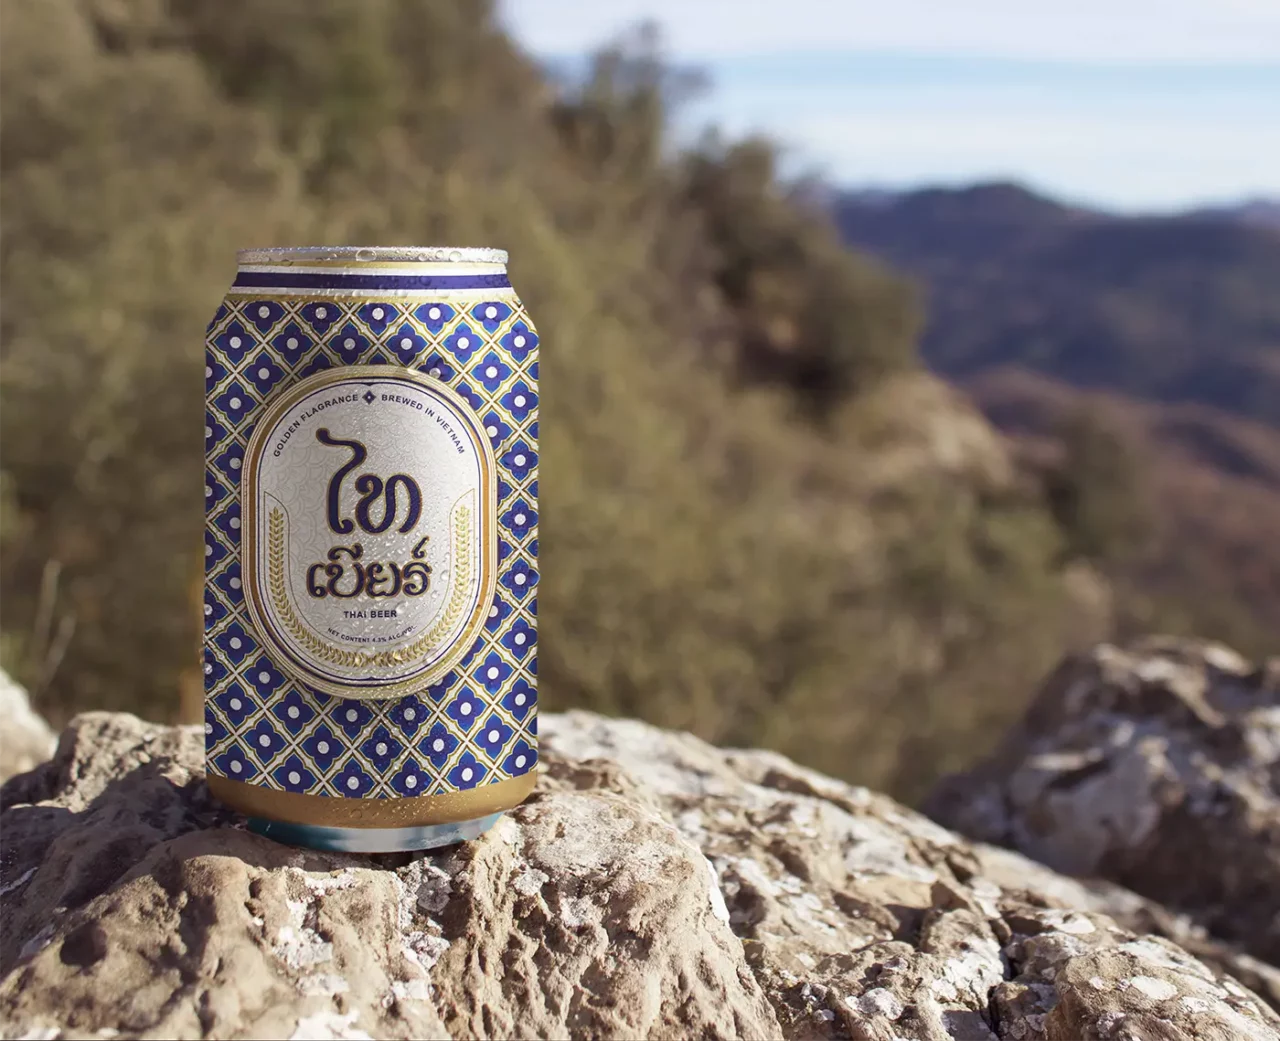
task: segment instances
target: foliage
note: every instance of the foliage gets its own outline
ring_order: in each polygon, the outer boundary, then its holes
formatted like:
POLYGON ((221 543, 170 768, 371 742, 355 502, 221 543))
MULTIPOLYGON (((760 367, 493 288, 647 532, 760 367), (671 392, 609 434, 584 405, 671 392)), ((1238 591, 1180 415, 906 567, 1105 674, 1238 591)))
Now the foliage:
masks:
POLYGON ((37 700, 55 719, 87 707, 125 708, 158 718, 195 713, 200 523, 201 331, 233 273, 234 249, 254 244, 449 242, 507 247, 514 280, 543 331, 542 704, 630 713, 726 742, 769 743, 818 767, 910 794, 981 749, 1060 650, 1075 616, 1055 568, 1060 542, 1045 511, 1010 484, 999 445, 967 406, 917 370, 911 347, 917 317, 907 285, 870 260, 841 251, 832 230, 788 195, 764 143, 712 144, 679 156, 666 135, 679 87, 645 37, 604 53, 585 82, 557 91, 496 27, 488 7, 469 0, 15 0, 0 6, 0 201, 6 218, 3 244, 4 650, 8 664, 28 668, 49 561, 60 574, 57 611, 74 617, 74 633, 37 700))
POLYGON ((1069 208, 1008 183, 929 190, 887 198, 839 196, 831 207, 847 240, 881 255, 922 279, 931 311, 921 350, 927 362, 965 387, 1004 431, 1053 441, 1066 457, 1043 476, 1047 502, 1060 524, 1068 555, 1082 555, 1103 569, 1113 589, 1114 624, 1120 635, 1156 629, 1223 640, 1250 654, 1269 654, 1280 648, 1280 542, 1274 536, 1280 516, 1280 294, 1280 237, 1260 212, 1211 211, 1160 217, 1121 216, 1069 208), (1107 415, 1073 405, 1087 397, 1108 399, 1107 415))
POLYGON ((751 140, 692 157, 686 191, 716 252, 711 277, 734 313, 741 370, 749 377, 782 383, 794 390, 808 410, 826 413, 854 393, 900 365, 919 332, 910 288, 866 258, 846 250, 831 228, 818 223, 779 187, 773 149, 767 141, 751 140))
POLYGON ((1104 565, 1134 556, 1151 530, 1151 520, 1142 490, 1142 468, 1131 441, 1109 426, 1099 413, 1082 408, 1069 413, 1058 423, 1057 438, 1062 447, 1062 460, 1044 478, 1050 510, 1064 533, 1067 554, 1104 565))

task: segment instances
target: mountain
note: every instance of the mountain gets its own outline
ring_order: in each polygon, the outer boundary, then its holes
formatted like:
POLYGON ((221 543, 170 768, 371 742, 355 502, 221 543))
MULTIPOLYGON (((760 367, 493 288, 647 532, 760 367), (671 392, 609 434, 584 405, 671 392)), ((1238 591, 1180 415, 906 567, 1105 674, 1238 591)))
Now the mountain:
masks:
POLYGON ((1012 184, 996 183, 955 190, 935 188, 870 203, 856 194, 838 197, 832 210, 846 242, 871 250, 917 277, 925 286, 929 319, 923 343, 924 358, 943 374, 963 378, 998 365, 1019 365, 1077 386, 1113 390, 1150 400, 1201 403, 1280 426, 1280 233, 1267 220, 1276 213, 1257 203, 1236 210, 1155 217, 1122 217, 1064 205, 1012 184))
POLYGON ((848 192, 835 200, 832 211, 847 243, 879 255, 917 278, 929 312, 922 348, 926 361, 966 391, 1010 440, 1022 469, 1036 482, 1051 481, 1069 453, 1063 431, 1084 415, 1134 459, 1132 496, 1148 522, 1141 543, 1106 561, 1121 629, 1157 627, 1217 636, 1263 652, 1280 648, 1280 373, 1280 235, 1273 223, 1280 208, 1264 200, 1168 217, 1123 217, 1061 204, 1011 183, 875 196, 848 192))
POLYGON ((1206 208, 1196 211, 1198 215, 1216 218, 1223 218, 1251 225, 1280 229, 1280 199, 1264 198, 1254 198, 1241 203, 1219 207, 1206 208))
POLYGON ((1061 431, 1072 416, 1086 413, 1121 436, 1140 464, 1136 492, 1144 500, 1150 521, 1140 550, 1111 564, 1110 579, 1119 592, 1120 626, 1129 630, 1172 629, 1233 640, 1263 654, 1280 648, 1280 558, 1274 534, 1280 530, 1280 432, 1269 426, 1202 405, 1153 403, 1110 392, 1081 390, 1020 367, 994 369, 966 380, 963 387, 1005 434, 1023 471, 1044 474, 1060 463, 1063 450, 1061 431))

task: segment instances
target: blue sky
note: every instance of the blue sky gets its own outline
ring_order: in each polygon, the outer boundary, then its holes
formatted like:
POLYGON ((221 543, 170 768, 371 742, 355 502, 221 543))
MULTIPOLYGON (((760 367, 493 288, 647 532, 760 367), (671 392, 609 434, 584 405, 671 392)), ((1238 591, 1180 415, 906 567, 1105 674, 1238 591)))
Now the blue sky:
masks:
POLYGON ((762 130, 785 145, 792 170, 815 170, 841 185, 887 187, 1014 178, 1063 198, 1122 211, 1161 211, 1262 195, 1280 197, 1280 0, 963 0, 504 0, 502 18, 530 53, 547 60, 571 61, 646 18, 659 24, 671 59, 707 70, 712 90, 684 116, 688 126, 712 123, 735 135, 762 130))

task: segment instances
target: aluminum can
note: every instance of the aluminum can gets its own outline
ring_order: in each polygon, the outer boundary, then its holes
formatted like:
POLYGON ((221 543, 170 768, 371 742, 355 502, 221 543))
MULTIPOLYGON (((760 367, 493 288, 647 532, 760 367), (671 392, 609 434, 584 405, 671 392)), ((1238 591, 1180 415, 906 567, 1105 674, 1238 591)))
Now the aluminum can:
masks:
POLYGON ((359 852, 423 849, 476 837, 530 793, 536 780, 538 409, 538 336, 508 279, 505 251, 473 248, 306 247, 241 250, 236 278, 208 328, 206 337, 204 670, 207 777, 213 796, 248 816, 251 829, 290 844, 359 852))

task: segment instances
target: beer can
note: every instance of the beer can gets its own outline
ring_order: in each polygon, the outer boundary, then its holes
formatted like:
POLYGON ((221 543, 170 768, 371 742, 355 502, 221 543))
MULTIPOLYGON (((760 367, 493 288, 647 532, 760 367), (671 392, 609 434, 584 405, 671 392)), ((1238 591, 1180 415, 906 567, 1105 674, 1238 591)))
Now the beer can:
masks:
POLYGON ((362 852, 422 849, 476 837, 530 793, 537 777, 538 336, 507 276, 505 252, 493 249, 308 247, 243 250, 234 282, 208 327, 206 340, 204 669, 207 778, 213 796, 248 816, 251 829, 290 844, 362 852))

